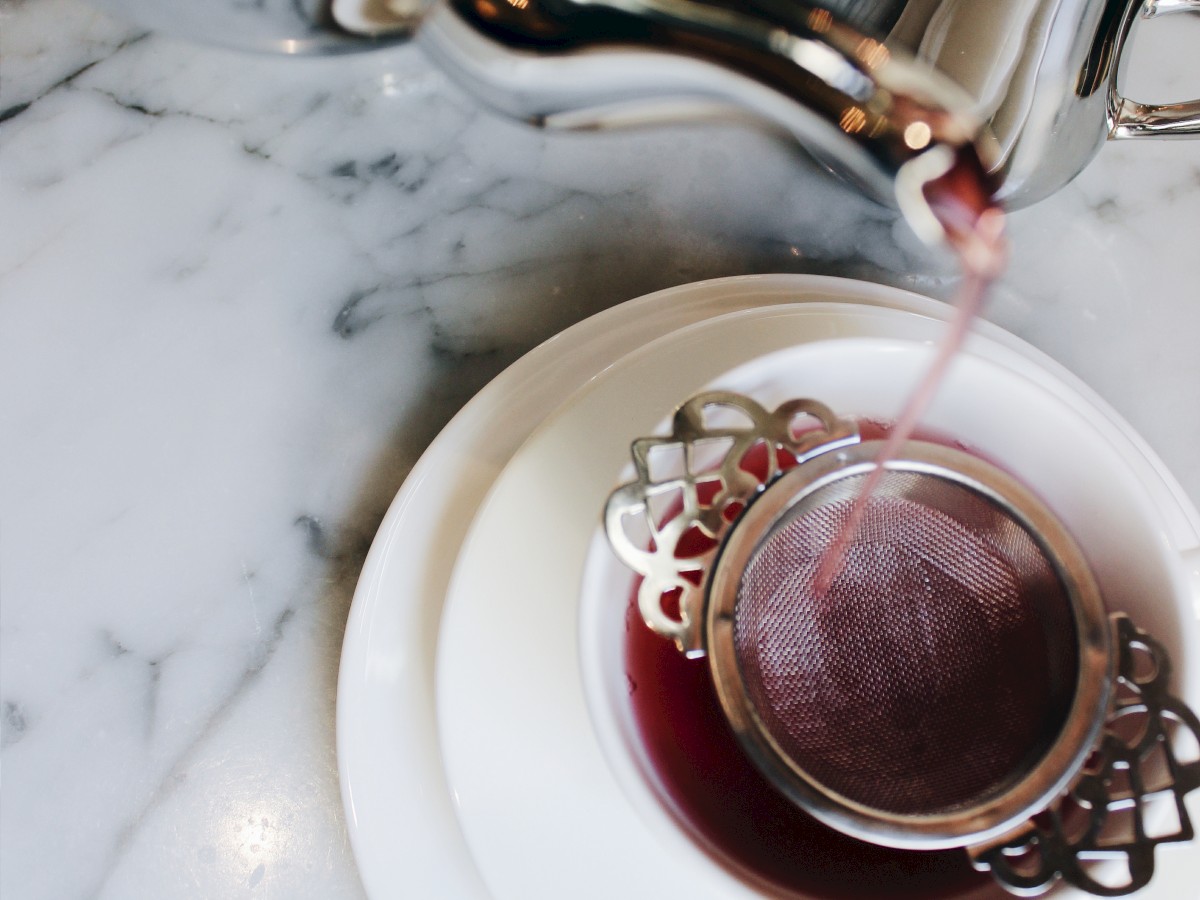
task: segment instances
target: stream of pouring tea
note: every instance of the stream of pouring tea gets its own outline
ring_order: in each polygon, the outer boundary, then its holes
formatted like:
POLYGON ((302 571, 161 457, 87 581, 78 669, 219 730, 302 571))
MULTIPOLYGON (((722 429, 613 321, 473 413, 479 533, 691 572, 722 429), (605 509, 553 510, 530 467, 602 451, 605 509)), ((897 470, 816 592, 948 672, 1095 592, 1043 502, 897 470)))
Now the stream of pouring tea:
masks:
POLYGON ((954 164, 945 174, 924 186, 924 196, 944 231, 946 241, 959 260, 963 279, 954 302, 954 312, 930 366, 907 400, 884 443, 845 521, 822 559, 813 585, 817 596, 824 596, 842 569, 846 554, 861 524, 869 502, 885 472, 885 463, 894 458, 904 442, 908 440, 931 402, 955 357, 960 352, 974 320, 979 314, 989 288, 1004 270, 1007 259, 1007 244, 1004 237, 1005 218, 1002 209, 994 202, 991 183, 973 148, 961 150, 954 164))

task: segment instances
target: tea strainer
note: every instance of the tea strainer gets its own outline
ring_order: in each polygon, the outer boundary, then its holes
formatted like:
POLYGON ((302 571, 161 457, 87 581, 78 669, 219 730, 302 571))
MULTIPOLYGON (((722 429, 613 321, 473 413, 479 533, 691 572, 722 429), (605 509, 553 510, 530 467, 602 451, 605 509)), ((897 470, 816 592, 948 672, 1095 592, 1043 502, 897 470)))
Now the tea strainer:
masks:
POLYGON ((1032 492, 1003 470, 966 450, 927 441, 909 441, 886 470, 845 550, 839 573, 824 591, 815 589, 817 573, 875 462, 881 441, 862 441, 858 427, 812 399, 792 400, 772 412, 741 395, 710 391, 677 409, 671 435, 634 441, 635 480, 612 493, 604 516, 609 541, 620 559, 642 577, 637 602, 646 624, 691 656, 705 656, 725 716, 750 759, 785 796, 831 828, 874 844, 914 850, 965 848, 975 864, 1017 895, 1037 895, 1060 880, 1109 897, 1139 889, 1153 876, 1155 845, 1194 836, 1183 797, 1200 783, 1200 760, 1193 751, 1200 720, 1167 690, 1171 666, 1163 647, 1121 615, 1109 615, 1086 559, 1061 523, 1032 492))

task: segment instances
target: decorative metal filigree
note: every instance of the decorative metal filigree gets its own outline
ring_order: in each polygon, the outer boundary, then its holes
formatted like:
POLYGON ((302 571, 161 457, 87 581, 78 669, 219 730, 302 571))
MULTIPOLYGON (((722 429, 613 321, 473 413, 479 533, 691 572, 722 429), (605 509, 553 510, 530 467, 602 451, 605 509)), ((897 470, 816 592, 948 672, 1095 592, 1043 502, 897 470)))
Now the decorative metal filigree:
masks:
MULTIPOLYGON (((1070 748, 1069 788, 1041 811, 1022 806, 1014 815, 1029 818, 1025 826, 995 841, 966 848, 976 868, 991 872, 1004 889, 1021 896, 1038 896, 1060 880, 1099 897, 1134 893, 1152 879, 1157 845, 1192 840, 1195 832, 1184 800, 1200 784, 1200 720, 1181 700, 1169 694, 1170 661, 1164 647, 1121 614, 1109 617, 1112 638, 1096 651, 1104 658, 1095 678, 1112 681, 1109 703, 1098 693, 1084 741, 1092 741, 1097 717, 1105 717, 1099 738, 1082 768, 1078 762, 1087 746, 1070 748)), ((717 554, 736 545, 736 535, 726 539, 748 506, 789 468, 861 440, 854 422, 837 418, 825 405, 810 399, 792 400, 770 412, 749 398, 726 392, 707 392, 688 401, 676 411, 669 436, 638 439, 631 447, 637 479, 617 489, 608 500, 604 521, 610 543, 619 558, 642 578, 637 601, 646 624, 691 656, 721 649, 704 646, 705 594, 717 554)), ((1103 634, 1103 613, 1096 595, 1095 631, 1103 634)))
POLYGON ((637 439, 631 449, 638 478, 616 490, 608 500, 605 517, 606 534, 618 558, 644 578, 639 589, 639 609, 648 627, 671 639, 688 655, 702 655, 703 582, 721 539, 743 507, 791 465, 860 440, 855 423, 836 417, 827 406, 811 399, 790 400, 771 413, 751 399, 729 392, 715 391, 697 395, 676 410, 670 436, 637 439), (678 598, 678 616, 663 606, 666 598, 678 598), (747 462, 751 453, 760 453, 763 459, 747 462))
POLYGON ((1122 896, 1144 887, 1153 876, 1155 847, 1162 843, 1190 841, 1195 833, 1184 802, 1185 795, 1200 785, 1200 758, 1179 759, 1180 747, 1186 747, 1194 757, 1200 744, 1200 719, 1179 699, 1169 695, 1170 660, 1161 644, 1135 627, 1126 616, 1112 616, 1118 654, 1116 695, 1101 742, 1073 787, 1018 835, 998 845, 970 850, 975 867, 990 871, 1005 888, 1021 896, 1035 896, 1049 889, 1058 878, 1085 891, 1102 896, 1122 896), (1151 806, 1165 822, 1148 815, 1151 806))

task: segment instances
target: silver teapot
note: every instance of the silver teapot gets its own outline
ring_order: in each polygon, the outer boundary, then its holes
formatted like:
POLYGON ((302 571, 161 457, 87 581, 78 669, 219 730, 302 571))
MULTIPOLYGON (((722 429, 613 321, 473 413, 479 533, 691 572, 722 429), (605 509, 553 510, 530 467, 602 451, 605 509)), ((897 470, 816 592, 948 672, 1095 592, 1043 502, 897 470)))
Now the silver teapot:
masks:
POLYGON ((1200 0, 651 0, 263 0, 251 5, 232 0, 96 0, 147 25, 228 45, 290 53, 340 53, 415 36, 431 58, 484 103, 545 128, 592 129, 659 121, 752 115, 792 136, 829 168, 880 201, 906 208, 905 197, 939 171, 919 171, 930 150, 974 148, 985 163, 997 200, 1016 207, 1036 201, 1068 183, 1109 139, 1200 136, 1200 100, 1163 105, 1136 102, 1123 96, 1122 53, 1139 20, 1200 9, 1200 0))

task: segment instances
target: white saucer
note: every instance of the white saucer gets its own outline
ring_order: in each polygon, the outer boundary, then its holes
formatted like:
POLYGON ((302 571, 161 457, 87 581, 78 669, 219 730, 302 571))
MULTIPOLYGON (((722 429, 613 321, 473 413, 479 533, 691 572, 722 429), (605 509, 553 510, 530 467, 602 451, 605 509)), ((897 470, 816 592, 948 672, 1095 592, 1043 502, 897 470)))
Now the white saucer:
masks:
MULTIPOLYGON (((884 286, 816 276, 755 276, 716 280, 670 289, 622 305, 572 327, 518 361, 464 407, 423 456, 392 503, 364 564, 348 622, 338 686, 337 741, 340 777, 350 836, 365 888, 371 897, 434 896, 451 900, 481 900, 489 896, 461 833, 446 782, 437 738, 434 699, 435 649, 445 593, 460 545, 484 496, 517 448, 541 422, 583 384, 631 350, 680 327, 735 310, 804 301, 846 300, 909 313, 912 319, 944 320, 947 307, 934 301, 884 286)), ((1029 350, 1024 344, 985 323, 980 330, 1000 343, 1029 350)), ((1156 488, 1165 504, 1182 495, 1166 475, 1156 488)), ((1189 519, 1185 500, 1176 520, 1181 533, 1200 527, 1189 519)), ((1134 456, 1149 453, 1134 438, 1134 456)))
POLYGON ((635 347, 688 324, 736 310, 802 301, 849 300, 935 320, 944 318, 944 304, 883 286, 816 276, 753 276, 716 280, 670 289, 618 306, 574 326, 529 353, 494 380, 455 417, 419 461, 391 505, 364 564, 347 625, 338 685, 337 742, 340 779, 351 841, 366 890, 374 898, 409 896, 478 900, 488 896, 461 835, 446 783, 437 739, 434 706, 434 656, 445 590, 461 543, 486 491, 529 433, 579 387, 635 347))
MULTIPOLYGON (((672 827, 653 828, 653 815, 639 815, 597 741, 587 702, 580 655, 579 584, 601 508, 635 436, 650 433, 672 407, 725 371, 775 350, 831 337, 871 336, 929 340, 939 332, 935 321, 878 308, 839 304, 809 304, 743 311, 680 329, 629 354, 597 375, 531 437, 496 481, 462 547, 447 600, 438 655, 438 716, 446 768, 471 852, 490 890, 502 900, 563 897, 566 884, 572 897, 656 896, 751 897, 754 892, 696 851, 672 827)), ((985 328, 969 344, 969 354, 1007 367, 1054 399, 1086 434, 1090 428, 1130 472, 1131 495, 1153 512, 1146 547, 1162 542, 1177 555, 1200 545, 1200 516, 1143 443, 1090 391, 1039 353, 994 329, 985 328)), ((1160 848, 1158 877, 1143 896, 1171 898, 1200 874, 1200 863, 1187 847, 1160 848)), ((1194 704, 1200 691, 1196 670, 1182 664, 1185 697, 1194 704)), ((840 389, 839 382, 820 383, 821 367, 804 370, 815 382, 810 395, 840 389)), ((1176 609, 1190 633, 1186 643, 1196 647, 1194 610, 1176 609)), ((1178 584, 1186 577, 1179 559, 1178 584)))

